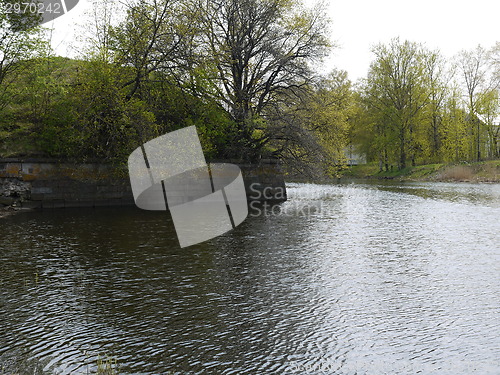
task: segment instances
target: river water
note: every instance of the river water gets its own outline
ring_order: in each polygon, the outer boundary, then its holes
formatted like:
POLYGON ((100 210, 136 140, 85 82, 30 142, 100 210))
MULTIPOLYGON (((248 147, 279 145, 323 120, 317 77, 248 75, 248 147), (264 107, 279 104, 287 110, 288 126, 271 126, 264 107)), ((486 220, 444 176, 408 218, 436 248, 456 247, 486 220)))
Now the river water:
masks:
POLYGON ((256 207, 242 225, 221 237, 180 250, 172 223, 167 212, 145 212, 135 208, 69 209, 21 213, 0 219, 0 374, 85 374, 98 372, 98 364, 114 366, 119 374, 438 374, 500 374, 500 184, 405 183, 376 183, 330 185, 294 184, 288 186, 289 201, 275 207, 256 207))

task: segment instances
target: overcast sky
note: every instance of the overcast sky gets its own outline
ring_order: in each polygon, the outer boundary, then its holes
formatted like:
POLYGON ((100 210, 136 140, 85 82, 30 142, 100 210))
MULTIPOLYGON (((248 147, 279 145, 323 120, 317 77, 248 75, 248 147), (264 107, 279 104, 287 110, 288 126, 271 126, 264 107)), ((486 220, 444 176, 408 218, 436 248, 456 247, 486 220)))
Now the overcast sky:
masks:
MULTIPOLYGON (((373 57, 370 51, 371 46, 380 42, 387 43, 393 38, 398 36, 402 39, 425 43, 431 49, 439 48, 445 57, 451 57, 463 49, 473 49, 479 44, 486 48, 492 47, 496 41, 500 41, 500 0, 476 0, 472 1, 432 0, 409 1, 399 0, 331 0, 327 10, 332 21, 331 38, 339 46, 325 64, 325 71, 334 67, 348 71, 350 79, 355 80, 365 76, 373 57)), ((70 46, 75 36, 83 31, 81 30, 92 26, 85 24, 84 12, 89 6, 89 0, 81 0, 71 12, 46 25, 54 27, 54 46, 58 54, 76 56, 70 46)), ((307 4, 314 0, 306 0, 307 4)))
POLYGON ((329 13, 332 20, 332 38, 337 41, 340 48, 335 51, 328 64, 348 71, 350 78, 354 80, 365 76, 373 57, 370 51, 371 46, 380 42, 387 43, 393 38, 398 36, 402 39, 423 43, 431 49, 439 49, 445 57, 451 57, 463 49, 473 49, 479 44, 486 48, 492 47, 496 41, 500 41, 500 1, 496 0, 455 1, 449 0, 422 0, 418 1, 388 0, 367 1, 363 0, 330 0, 329 13))

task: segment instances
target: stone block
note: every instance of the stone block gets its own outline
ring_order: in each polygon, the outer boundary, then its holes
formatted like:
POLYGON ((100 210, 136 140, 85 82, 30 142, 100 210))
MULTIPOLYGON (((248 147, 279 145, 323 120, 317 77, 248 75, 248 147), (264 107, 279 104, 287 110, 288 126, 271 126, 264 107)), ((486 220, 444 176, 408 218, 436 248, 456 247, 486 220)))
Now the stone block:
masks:
POLYGON ((112 200, 106 199, 96 199, 98 200, 94 200, 94 207, 106 207, 110 206, 110 201, 112 200))
POLYGON ((41 173, 41 167, 39 163, 22 163, 21 169, 20 172, 21 176, 24 181, 32 181, 36 180, 41 173))
POLYGON ((53 192, 53 191, 52 187, 45 186, 33 187, 32 185, 31 191, 31 195, 38 194, 44 195, 45 194, 52 194, 53 192))
POLYGON ((66 201, 66 207, 69 208, 81 208, 94 207, 94 201, 92 200, 73 200, 69 201, 66 201))
POLYGON ((20 163, 6 163, 0 170, 0 178, 16 178, 21 177, 20 172, 22 168, 22 164, 20 163))
POLYGON ((12 197, 0 196, 0 204, 7 206, 9 206, 13 204, 16 200, 16 199, 12 197))
POLYGON ((30 200, 32 201, 24 201, 20 204, 22 208, 31 209, 37 209, 42 207, 42 202, 40 201, 36 201, 30 200))
POLYGON ((42 208, 44 209, 48 209, 65 208, 66 206, 65 202, 64 200, 52 199, 48 199, 50 200, 46 200, 42 201, 42 208))

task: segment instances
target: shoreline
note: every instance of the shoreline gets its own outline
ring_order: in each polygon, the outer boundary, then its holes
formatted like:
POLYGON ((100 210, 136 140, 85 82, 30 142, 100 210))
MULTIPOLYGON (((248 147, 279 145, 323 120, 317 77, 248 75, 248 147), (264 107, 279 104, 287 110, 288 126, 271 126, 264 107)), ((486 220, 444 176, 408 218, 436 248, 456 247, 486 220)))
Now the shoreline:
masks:
POLYGON ((363 165, 353 166, 341 174, 340 180, 374 179, 383 180, 408 181, 437 182, 492 183, 500 183, 500 160, 493 160, 489 161, 468 163, 438 164, 429 164, 412 167, 408 167, 401 170, 394 168, 392 170, 380 172, 377 164, 372 163, 363 165))

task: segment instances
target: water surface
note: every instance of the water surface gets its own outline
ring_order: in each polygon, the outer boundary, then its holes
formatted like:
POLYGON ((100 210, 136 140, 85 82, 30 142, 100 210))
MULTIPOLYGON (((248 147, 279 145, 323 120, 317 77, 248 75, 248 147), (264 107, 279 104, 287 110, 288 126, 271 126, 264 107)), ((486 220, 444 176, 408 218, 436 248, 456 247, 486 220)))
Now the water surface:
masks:
POLYGON ((181 250, 167 212, 145 212, 134 208, 68 209, 21 213, 0 219, 0 374, 94 374, 99 360, 116 360, 119 374, 415 374, 499 374, 500 366, 500 184, 378 183, 330 185, 292 184, 288 186, 289 201, 278 206, 256 208, 241 226, 219 238, 181 250))

